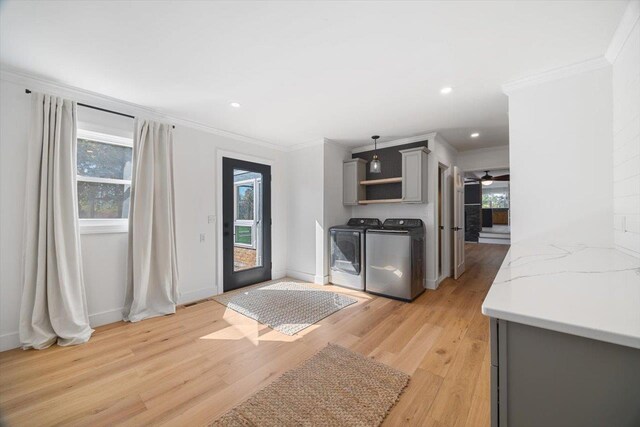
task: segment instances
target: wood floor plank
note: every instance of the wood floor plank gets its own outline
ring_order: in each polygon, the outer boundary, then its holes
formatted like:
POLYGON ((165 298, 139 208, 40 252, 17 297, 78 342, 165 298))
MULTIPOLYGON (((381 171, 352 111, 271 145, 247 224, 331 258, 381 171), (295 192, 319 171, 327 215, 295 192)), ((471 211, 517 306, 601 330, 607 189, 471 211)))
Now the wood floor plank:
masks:
POLYGON ((89 343, 74 347, 53 347, 40 351, 18 349, 0 353, 0 412, 9 426, 56 425, 98 426, 105 425, 205 425, 314 354, 331 341, 411 374, 411 381, 385 421, 385 426, 404 425, 429 426, 487 426, 489 422, 489 365, 488 320, 480 312, 480 306, 507 250, 507 246, 466 244, 467 270, 458 280, 445 279, 437 290, 428 290, 415 301, 409 304, 334 286, 317 287, 356 297, 357 302, 294 336, 285 335, 211 300, 179 307, 174 315, 151 319, 133 324, 120 322, 98 328, 89 343))

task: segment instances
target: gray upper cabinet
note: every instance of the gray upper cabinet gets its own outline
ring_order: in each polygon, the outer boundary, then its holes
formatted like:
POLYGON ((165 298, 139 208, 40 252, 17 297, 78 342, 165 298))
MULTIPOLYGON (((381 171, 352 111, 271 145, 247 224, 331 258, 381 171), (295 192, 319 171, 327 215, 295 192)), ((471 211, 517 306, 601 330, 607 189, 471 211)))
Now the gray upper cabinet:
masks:
POLYGON ((402 155, 402 203, 427 203, 427 187, 426 183, 427 175, 427 157, 429 150, 425 147, 419 147, 399 151, 402 155))
POLYGON ((363 200, 365 197, 365 190, 364 186, 360 185, 360 182, 366 179, 366 161, 360 158, 344 161, 343 166, 343 205, 358 205, 359 200, 363 200))

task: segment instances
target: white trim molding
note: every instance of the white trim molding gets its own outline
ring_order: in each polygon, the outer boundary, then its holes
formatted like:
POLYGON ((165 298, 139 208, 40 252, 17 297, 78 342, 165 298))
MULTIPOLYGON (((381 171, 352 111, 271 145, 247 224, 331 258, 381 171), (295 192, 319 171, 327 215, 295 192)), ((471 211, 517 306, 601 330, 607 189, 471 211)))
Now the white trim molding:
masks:
POLYGON ((529 87, 552 81, 561 79, 585 72, 597 70, 611 65, 604 56, 600 56, 585 61, 553 69, 511 81, 502 85, 502 90, 507 96, 516 91, 529 87))
POLYGON ((203 300, 214 296, 218 295, 217 286, 211 284, 211 287, 204 288, 185 292, 180 294, 178 300, 177 305, 182 305, 203 300))
POLYGON ((613 64, 622 49, 633 29, 640 19, 640 0, 631 0, 628 4, 606 52, 605 57, 609 63, 613 64))
MULTIPOLYGON (((380 149, 396 146, 408 144, 416 142, 427 141, 433 141, 438 133, 434 132, 429 132, 431 133, 424 134, 403 138, 393 140, 380 143, 377 144, 377 148, 380 149)), ((374 149, 374 144, 369 144, 357 147, 356 147, 351 150, 351 154, 363 152, 370 151, 374 149)))
POLYGON ((269 141, 230 132, 188 119, 172 116, 147 107, 94 92, 62 83, 56 82, 32 75, 24 71, 3 65, 0 69, 0 79, 23 86, 33 91, 40 91, 62 96, 81 102, 139 117, 143 117, 170 122, 179 128, 181 126, 232 139, 253 144, 280 151, 288 151, 288 147, 269 141))
POLYGON ((286 277, 290 277, 294 279, 301 280, 310 283, 315 283, 315 275, 313 274, 297 271, 298 270, 287 269, 286 272, 286 277))
POLYGON ((105 234, 124 233, 128 233, 129 229, 128 222, 128 218, 80 218, 79 220, 80 234, 105 234))
POLYGON ((0 336, 0 352, 17 348, 21 347, 20 346, 19 332, 11 332, 1 335, 0 336))

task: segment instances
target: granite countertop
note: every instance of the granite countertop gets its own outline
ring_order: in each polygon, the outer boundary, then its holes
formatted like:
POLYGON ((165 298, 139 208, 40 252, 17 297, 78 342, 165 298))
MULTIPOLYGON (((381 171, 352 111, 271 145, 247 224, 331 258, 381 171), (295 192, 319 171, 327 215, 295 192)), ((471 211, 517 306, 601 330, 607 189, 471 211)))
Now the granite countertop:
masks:
POLYGON ((640 349, 640 260, 612 248, 604 248, 581 245, 543 245, 519 243, 512 245, 482 305, 482 313, 491 317, 640 349))

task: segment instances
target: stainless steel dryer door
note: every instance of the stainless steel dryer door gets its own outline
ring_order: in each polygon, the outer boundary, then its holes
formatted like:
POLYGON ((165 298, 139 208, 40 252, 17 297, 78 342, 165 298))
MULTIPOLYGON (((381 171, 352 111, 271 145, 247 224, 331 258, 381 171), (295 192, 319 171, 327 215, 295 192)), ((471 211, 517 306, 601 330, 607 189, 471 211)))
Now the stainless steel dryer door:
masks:
POLYGON ((367 232, 366 239, 366 291, 374 293, 407 300, 412 299, 411 290, 412 277, 411 260, 411 238, 408 232, 400 230, 377 230, 367 232))

